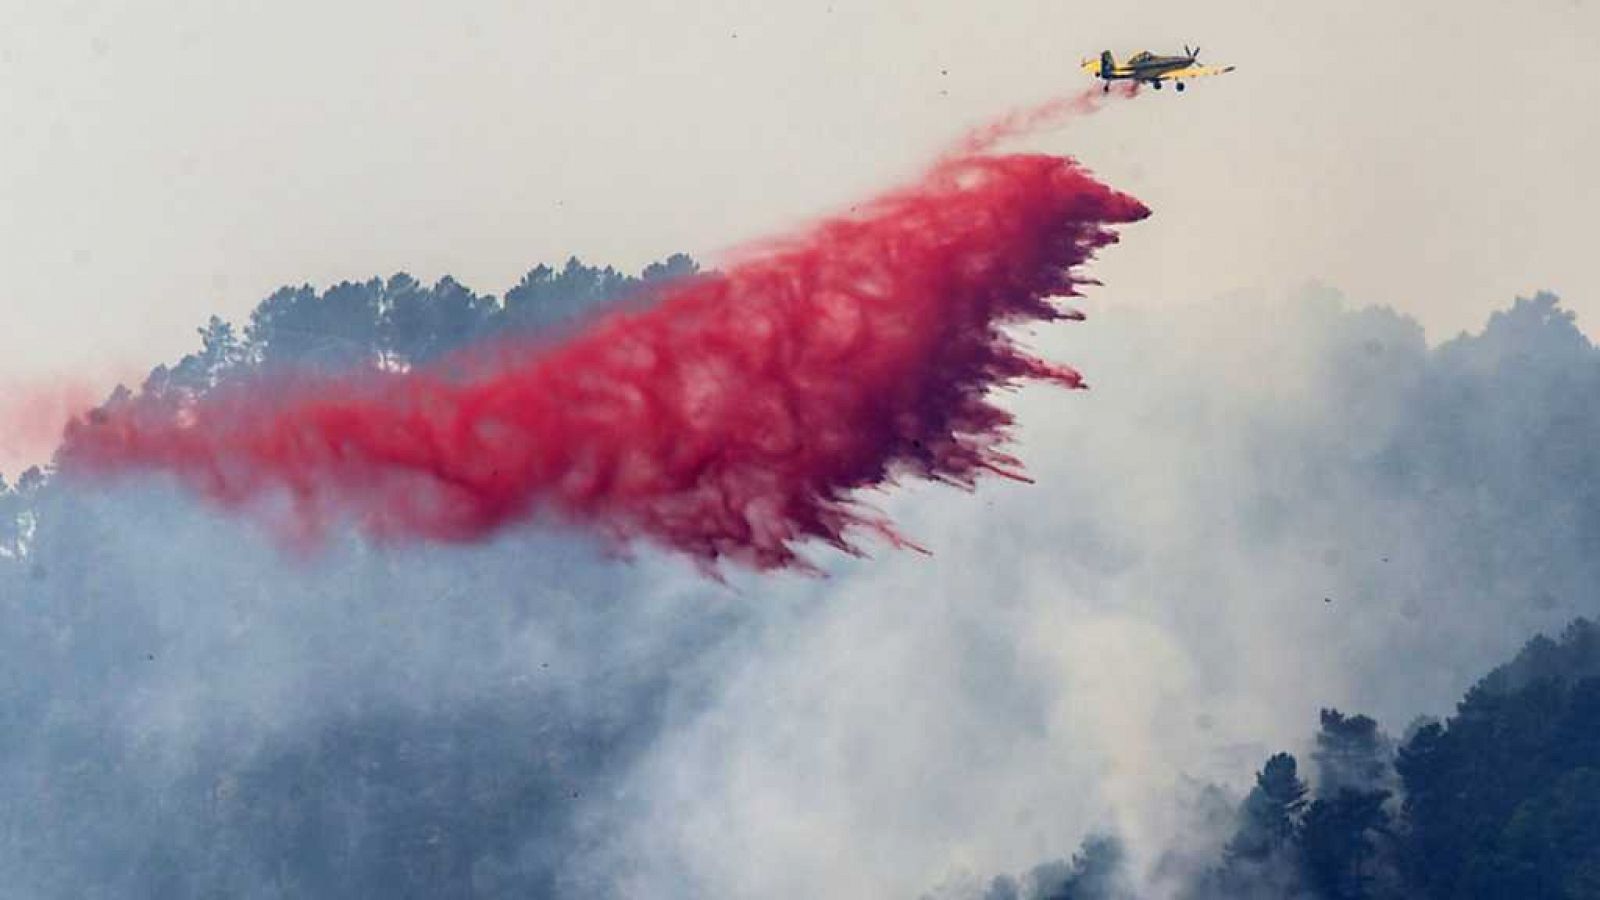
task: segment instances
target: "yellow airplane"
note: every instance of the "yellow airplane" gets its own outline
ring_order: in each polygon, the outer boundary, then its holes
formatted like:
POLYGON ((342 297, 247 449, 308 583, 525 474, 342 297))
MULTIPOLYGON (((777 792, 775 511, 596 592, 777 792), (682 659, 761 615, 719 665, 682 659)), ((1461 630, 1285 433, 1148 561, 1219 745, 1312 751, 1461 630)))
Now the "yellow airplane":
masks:
POLYGON ((1165 81, 1173 81, 1178 92, 1185 90, 1187 79, 1221 74, 1233 71, 1235 66, 1218 67, 1198 65, 1199 48, 1190 49, 1185 45, 1183 56, 1158 56, 1147 51, 1136 54, 1122 63, 1118 63, 1110 51, 1101 52, 1099 60, 1085 59, 1081 66, 1084 71, 1105 81, 1104 90, 1108 91, 1113 80, 1128 80, 1137 83, 1146 83, 1159 90, 1165 81))

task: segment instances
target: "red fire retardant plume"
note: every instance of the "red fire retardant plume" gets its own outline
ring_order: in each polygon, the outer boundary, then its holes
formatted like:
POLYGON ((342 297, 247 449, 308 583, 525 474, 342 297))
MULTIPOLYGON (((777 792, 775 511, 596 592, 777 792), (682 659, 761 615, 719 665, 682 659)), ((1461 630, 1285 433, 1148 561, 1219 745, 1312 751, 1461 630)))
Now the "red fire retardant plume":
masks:
POLYGON ((763 244, 724 271, 672 284, 645 310, 608 314, 563 343, 537 347, 472 366, 218 393, 181 408, 139 405, 101 411, 71 426, 62 458, 69 473, 107 474, 136 469, 168 469, 217 502, 286 512, 304 535, 349 517, 375 537, 471 542, 526 519, 573 523, 625 541, 646 538, 711 566, 723 559, 764 570, 807 565, 796 556, 797 544, 817 538, 849 553, 862 529, 898 540, 887 524, 851 497, 903 473, 968 486, 984 471, 1020 477, 1020 465, 1003 452, 1011 419, 985 399, 990 389, 1027 378, 1081 387, 1078 372, 1027 356, 1000 329, 1007 323, 1081 317, 1055 308, 1048 298, 1077 295, 1077 267, 1116 237, 1108 227, 1148 216, 1140 202, 1103 186, 1069 160, 1044 155, 966 156, 944 160, 919 182, 788 239, 763 244))

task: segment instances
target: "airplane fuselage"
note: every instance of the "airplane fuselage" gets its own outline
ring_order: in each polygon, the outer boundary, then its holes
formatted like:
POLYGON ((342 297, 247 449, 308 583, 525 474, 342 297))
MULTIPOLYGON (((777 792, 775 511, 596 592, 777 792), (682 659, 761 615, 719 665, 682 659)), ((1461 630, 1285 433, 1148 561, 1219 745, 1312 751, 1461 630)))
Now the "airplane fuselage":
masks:
POLYGON ((1119 64, 1106 57, 1102 58, 1098 74, 1106 80, 1154 80, 1167 73, 1183 69, 1195 64, 1195 59, 1179 56, 1156 56, 1148 54, 1139 54, 1119 64))
POLYGON ((1152 57, 1136 62, 1131 60, 1125 64, 1113 67, 1114 77, 1129 78, 1152 77, 1192 65, 1194 61, 1185 57, 1152 57))

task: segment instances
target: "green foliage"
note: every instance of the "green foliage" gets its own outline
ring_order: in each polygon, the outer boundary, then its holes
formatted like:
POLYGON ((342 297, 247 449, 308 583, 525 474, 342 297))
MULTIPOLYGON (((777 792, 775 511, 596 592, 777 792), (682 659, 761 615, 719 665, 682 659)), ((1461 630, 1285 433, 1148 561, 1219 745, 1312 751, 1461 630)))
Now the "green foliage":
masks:
POLYGON ((1320 712, 1321 727, 1316 738, 1316 748, 1312 756, 1317 766, 1319 794, 1333 795, 1343 788, 1366 790, 1383 785, 1391 771, 1390 752, 1387 739, 1379 732, 1376 721, 1364 715, 1347 716, 1334 709, 1325 709, 1320 712))
POLYGON ((196 329, 202 340, 202 348, 200 352, 186 356, 170 369, 162 365, 152 372, 145 386, 146 390, 162 394, 177 392, 198 395, 216 386, 248 362, 248 351, 231 324, 213 315, 204 327, 196 329))
POLYGON ((1600 869, 1600 723, 1600 629, 1586 619, 1570 624, 1559 643, 1542 638, 1531 641, 1515 661, 1494 671, 1469 692, 1448 724, 1425 727, 1401 751, 1398 767, 1406 789, 1405 810, 1409 831, 1406 872, 1414 885, 1430 897, 1576 898, 1600 896, 1594 876, 1600 869))
POLYGON ((679 253, 646 267, 638 278, 609 267, 596 268, 571 257, 560 271, 538 265, 505 295, 504 304, 491 295, 478 295, 447 275, 429 288, 403 271, 386 280, 338 283, 320 294, 308 286, 282 288, 264 300, 252 313, 242 346, 234 340, 228 326, 216 319, 201 333, 206 346, 201 353, 185 358, 160 384, 170 381, 188 389, 216 384, 218 373, 234 370, 247 361, 270 367, 335 370, 364 367, 395 369, 430 363, 483 337, 546 329, 594 312, 644 289, 699 272, 696 263, 679 253))
POLYGON ((1298 778, 1296 758, 1286 753, 1279 753, 1270 758, 1256 777, 1256 784, 1246 799, 1240 811, 1238 829, 1225 850, 1229 861, 1263 861, 1293 844, 1298 839, 1300 819, 1306 804, 1307 785, 1298 778))
POLYGON ((388 358, 403 360, 409 364, 426 364, 492 331, 500 310, 494 298, 475 294, 449 277, 443 278, 430 290, 405 273, 398 273, 381 288, 378 308, 382 318, 377 324, 379 348, 388 358))
POLYGON ((1387 900, 1391 898, 1575 900, 1600 897, 1600 626, 1581 618, 1569 625, 1558 641, 1536 636, 1512 662, 1494 670, 1467 693, 1452 720, 1421 724, 1394 756, 1374 719, 1323 709, 1314 752, 1318 774, 1316 797, 1308 804, 1291 755, 1279 753, 1268 760, 1241 809, 1221 866, 1202 876, 1190 892, 1191 897, 1290 897, 1304 894, 1326 900, 1387 900))
POLYGON ((982 896, 982 900, 1132 900, 1133 896, 1127 882, 1124 847, 1117 838, 1104 835, 1090 835, 1070 861, 1060 860, 1037 866, 1020 879, 1002 875, 994 879, 982 896))
POLYGON ((333 286, 320 295, 308 285, 277 290, 252 312, 246 333, 257 360, 267 366, 290 365, 303 368, 346 369, 377 363, 381 350, 381 320, 384 302, 382 282, 374 279, 364 283, 344 282, 333 286))
POLYGON ((514 328, 546 327, 574 317, 631 287, 633 280, 610 267, 596 269, 582 265, 576 258, 571 258, 559 272, 543 264, 530 271, 505 297, 505 313, 509 325, 514 328))
POLYGON ((1352 900, 1380 896, 1378 886, 1387 880, 1385 852, 1390 836, 1389 816, 1384 807, 1389 795, 1385 790, 1360 790, 1341 786, 1330 796, 1319 797, 1307 810, 1303 824, 1301 843, 1309 881, 1322 897, 1332 900, 1352 900))

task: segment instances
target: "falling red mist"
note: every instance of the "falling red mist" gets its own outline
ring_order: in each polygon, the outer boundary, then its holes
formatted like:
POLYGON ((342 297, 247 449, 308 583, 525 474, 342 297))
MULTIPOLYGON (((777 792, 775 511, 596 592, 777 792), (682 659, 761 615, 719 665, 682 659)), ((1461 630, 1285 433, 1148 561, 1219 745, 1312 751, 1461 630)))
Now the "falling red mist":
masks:
POLYGON ((32 466, 45 464, 56 447, 65 424, 109 391, 96 388, 108 379, 53 379, 48 382, 36 381, 19 382, 8 380, 0 382, 0 480, 7 474, 14 476, 32 466))
POLYGON ((1117 239, 1109 227, 1148 216, 1142 204, 1101 184, 1068 159, 1041 155, 981 156, 996 140, 1093 103, 1080 96, 981 129, 916 183, 785 239, 766 242, 725 270, 672 284, 645 310, 610 314, 564 342, 481 359, 466 377, 460 368, 216 393, 182 408, 135 404, 101 411, 70 426, 61 459, 69 474, 108 475, 136 469, 166 469, 223 505, 287 511, 298 535, 315 535, 334 520, 352 519, 374 537, 471 542, 528 519, 577 524, 619 540, 649 539, 709 565, 724 559, 762 569, 806 566, 795 550, 813 538, 852 553, 863 529, 899 541, 889 524, 860 503, 858 492, 906 474, 968 486, 985 471, 1021 477, 1019 463, 1003 452, 1012 418, 985 398, 992 389, 1028 378, 1081 387, 1076 371, 1026 356, 1002 330, 1007 323, 1081 317, 1051 303, 1092 282, 1075 272, 1097 249, 1117 239))

